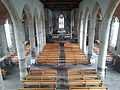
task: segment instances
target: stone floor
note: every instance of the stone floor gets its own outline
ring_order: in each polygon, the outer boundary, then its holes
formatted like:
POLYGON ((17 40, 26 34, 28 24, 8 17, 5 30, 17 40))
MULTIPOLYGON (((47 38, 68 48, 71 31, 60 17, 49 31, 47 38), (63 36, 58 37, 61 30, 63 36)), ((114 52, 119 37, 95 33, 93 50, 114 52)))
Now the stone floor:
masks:
POLYGON ((18 67, 13 67, 15 68, 11 69, 11 73, 7 76, 3 83, 0 84, 0 90, 16 90, 21 87, 21 85, 19 77, 19 71, 18 67))
POLYGON ((107 86, 109 89, 107 90, 120 90, 120 73, 117 72, 113 70, 109 69, 108 68, 104 82, 106 87, 107 86))
MULTIPOLYGON (((0 90, 16 90, 22 86, 19 79, 19 72, 18 68, 14 68, 12 71, 11 75, 7 76, 6 80, 4 80, 3 85, 0 83, 0 90)), ((106 85, 109 89, 107 90, 120 90, 120 73, 117 72, 111 69, 108 69, 106 73, 106 76, 104 81, 105 87, 106 85)), ((79 66, 82 67, 86 67, 83 65, 79 66)), ((88 66, 89 68, 92 66, 88 66)), ((79 67, 78 65, 77 67, 79 67)))

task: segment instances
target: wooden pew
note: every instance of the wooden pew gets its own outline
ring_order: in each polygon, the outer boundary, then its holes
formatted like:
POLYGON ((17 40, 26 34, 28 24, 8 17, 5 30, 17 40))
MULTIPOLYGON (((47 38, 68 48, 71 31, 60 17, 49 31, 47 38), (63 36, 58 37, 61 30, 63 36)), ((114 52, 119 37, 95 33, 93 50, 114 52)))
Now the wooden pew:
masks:
POLYGON ((57 43, 55 44, 47 44, 44 48, 43 52, 38 55, 37 58, 37 63, 44 64, 57 64, 59 60, 60 51, 59 46, 59 44, 57 43))
POLYGON ((100 79, 100 77, 98 75, 94 74, 89 74, 87 75, 69 75, 68 77, 69 81, 76 80, 82 80, 95 79, 100 79))
POLYGON ((83 75, 88 74, 97 74, 96 69, 70 69, 69 71, 68 69, 68 74, 70 75, 74 75, 85 74, 83 75))
POLYGON ((35 76, 31 75, 27 75, 29 76, 26 76, 26 80, 56 80, 56 76, 50 76, 46 75, 48 76, 42 75, 44 76, 39 76, 33 75, 35 76))
POLYGON ((74 80, 70 82, 69 83, 70 87, 83 86, 97 86, 98 87, 103 85, 101 80, 74 80))
POLYGON ((80 49, 78 45, 79 44, 68 44, 68 43, 64 45, 65 50, 64 48, 65 54, 65 58, 66 60, 65 59, 66 63, 75 64, 89 64, 87 57, 80 49))
POLYGON ((44 74, 49 75, 57 75, 57 71, 53 69, 32 69, 31 67, 29 74, 32 75, 36 75, 34 74, 38 75, 36 74, 42 75, 46 75, 44 74))
POLYGON ((56 87, 56 80, 22 80, 23 86, 25 88, 29 88, 30 87, 34 88, 43 87, 48 87, 51 88, 49 87, 54 88, 56 87))
POLYGON ((70 90, 107 90, 107 88, 103 87, 103 83, 99 76, 97 74, 95 69, 72 69, 68 70, 68 76, 69 86, 70 90))
POLYGON ((55 88, 19 88, 21 89, 17 89, 20 90, 55 90, 55 88))
POLYGON ((22 80, 22 83, 24 88, 18 89, 21 90, 30 90, 28 89, 32 90, 36 89, 34 90, 43 90, 41 89, 46 90, 48 89, 49 90, 53 89, 51 90, 55 90, 56 86, 56 79, 57 71, 53 69, 43 68, 44 69, 36 68, 31 68, 29 73, 26 77, 26 80, 22 80))
POLYGON ((70 90, 108 90, 108 88, 104 87, 77 87, 73 88, 68 89, 70 90))

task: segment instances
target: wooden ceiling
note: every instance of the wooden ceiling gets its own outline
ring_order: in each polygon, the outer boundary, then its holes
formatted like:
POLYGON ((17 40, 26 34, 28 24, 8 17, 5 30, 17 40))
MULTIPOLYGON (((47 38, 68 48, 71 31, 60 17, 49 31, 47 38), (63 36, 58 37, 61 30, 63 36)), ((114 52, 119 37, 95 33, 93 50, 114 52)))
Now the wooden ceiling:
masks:
POLYGON ((115 11, 114 16, 119 18, 120 20, 120 4, 119 4, 115 11))
POLYGON ((42 3, 43 1, 43 3, 46 9, 47 8, 54 10, 59 10, 57 9, 64 10, 70 10, 74 8, 78 8, 79 4, 82 0, 40 0, 42 3))

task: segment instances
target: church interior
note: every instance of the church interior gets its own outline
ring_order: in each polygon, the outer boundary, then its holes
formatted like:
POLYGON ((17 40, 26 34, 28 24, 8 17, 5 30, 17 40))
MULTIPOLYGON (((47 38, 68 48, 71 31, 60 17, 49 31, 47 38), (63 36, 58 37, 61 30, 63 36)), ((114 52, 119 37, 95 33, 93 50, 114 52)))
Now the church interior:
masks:
POLYGON ((120 90, 120 28, 120 0, 0 0, 0 90, 120 90))

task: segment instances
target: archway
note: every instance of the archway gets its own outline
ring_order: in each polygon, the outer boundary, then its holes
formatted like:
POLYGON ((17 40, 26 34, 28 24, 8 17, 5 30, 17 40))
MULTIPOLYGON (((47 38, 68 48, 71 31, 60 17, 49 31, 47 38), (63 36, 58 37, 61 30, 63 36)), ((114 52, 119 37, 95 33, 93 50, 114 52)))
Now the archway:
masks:
POLYGON ((16 9, 12 2, 7 0, 1 0, 1 1, 3 5, 7 10, 13 23, 15 37, 15 41, 17 50, 17 54, 18 58, 17 56, 17 62, 19 59, 19 66, 20 76, 20 80, 23 80, 25 78, 26 74, 26 70, 25 59, 24 44, 23 45, 24 39, 23 41, 24 37, 25 36, 21 37, 23 34, 23 30, 22 32, 23 28, 22 21, 19 15, 17 14, 19 13, 16 9))
POLYGON ((100 28, 102 20, 102 15, 100 7, 99 6, 96 12, 96 20, 95 33, 94 41, 97 41, 95 40, 100 41, 100 28))
POLYGON ((113 17, 112 21, 111 22, 111 26, 110 30, 109 41, 108 48, 109 52, 113 52, 113 54, 115 49, 116 49, 117 40, 119 27, 119 21, 118 17, 113 17))
POLYGON ((119 12, 120 8, 120 2, 119 4, 117 3, 118 4, 116 8, 114 9, 116 10, 111 11, 112 15, 111 13, 112 16, 108 18, 112 20, 108 22, 110 22, 109 25, 109 31, 108 44, 107 51, 106 62, 106 66, 111 67, 112 65, 112 68, 115 68, 113 69, 119 72, 120 72, 119 67, 120 69, 120 64, 119 66, 120 60, 120 56, 119 58, 120 50, 119 48, 120 44, 120 16, 119 12))
POLYGON ((14 34, 13 25, 10 15, 8 11, 2 2, 0 0, 0 30, 1 28, 0 32, 1 30, 0 35, 0 39, 1 37, 0 42, 0 56, 2 57, 8 54, 8 52, 12 52, 10 51, 14 52, 13 51, 15 52, 16 48, 15 43, 15 39, 14 34))
MULTIPOLYGON (((3 56, 3 58, 0 62, 5 64, 2 67, 2 64, 0 64, 0 72, 1 74, 1 69, 8 71, 6 72, 11 72, 11 69, 14 67, 12 63, 16 64, 17 63, 18 65, 18 60, 21 60, 20 56, 18 55, 20 54, 19 51, 20 49, 17 48, 18 42, 17 43, 15 39, 17 38, 14 36, 20 36, 15 34, 17 33, 18 34, 16 29, 16 25, 17 26, 15 22, 18 22, 20 20, 17 13, 14 9, 13 6, 12 6, 10 1, 2 0, 0 2, 0 47, 1 45, 0 50, 0 54, 2 58, 3 56), (17 53, 18 56, 17 60, 14 61, 11 56, 15 56, 14 55, 16 56, 17 53), (16 53, 16 48, 18 52, 16 53)), ((20 77, 23 77, 23 73, 21 73, 21 71, 24 72, 25 68, 24 70, 22 69, 20 65, 23 65, 22 68, 23 66, 24 68, 24 64, 19 64, 20 73, 20 77)), ((0 76, 1 77, 2 77, 2 73, 0 76)), ((23 57, 22 60, 24 62, 23 57)), ((21 45, 20 45, 21 47, 23 46, 21 45)), ((4 76, 3 79, 5 78, 4 76)), ((7 75, 6 76, 7 78, 7 75)), ((2 81, 2 78, 1 79, 2 81)))
POLYGON ((100 48, 100 54, 98 58, 98 69, 102 69, 100 70, 104 71, 106 66, 106 62, 107 56, 106 58, 107 54, 108 45, 109 37, 110 29, 111 21, 115 11, 118 6, 120 2, 120 0, 113 0, 115 1, 111 1, 105 13, 104 14, 104 18, 103 18, 101 26, 102 34, 100 48))
POLYGON ((95 5, 91 13, 90 14, 90 21, 89 25, 90 23, 89 29, 90 27, 88 34, 88 38, 89 36, 88 41, 88 57, 91 63, 96 63, 96 65, 97 67, 97 63, 96 60, 97 62, 97 58, 91 58, 93 57, 97 57, 95 56, 99 54, 99 44, 101 36, 100 25, 101 27, 102 18, 102 14, 101 9, 98 3, 95 3, 95 5))

